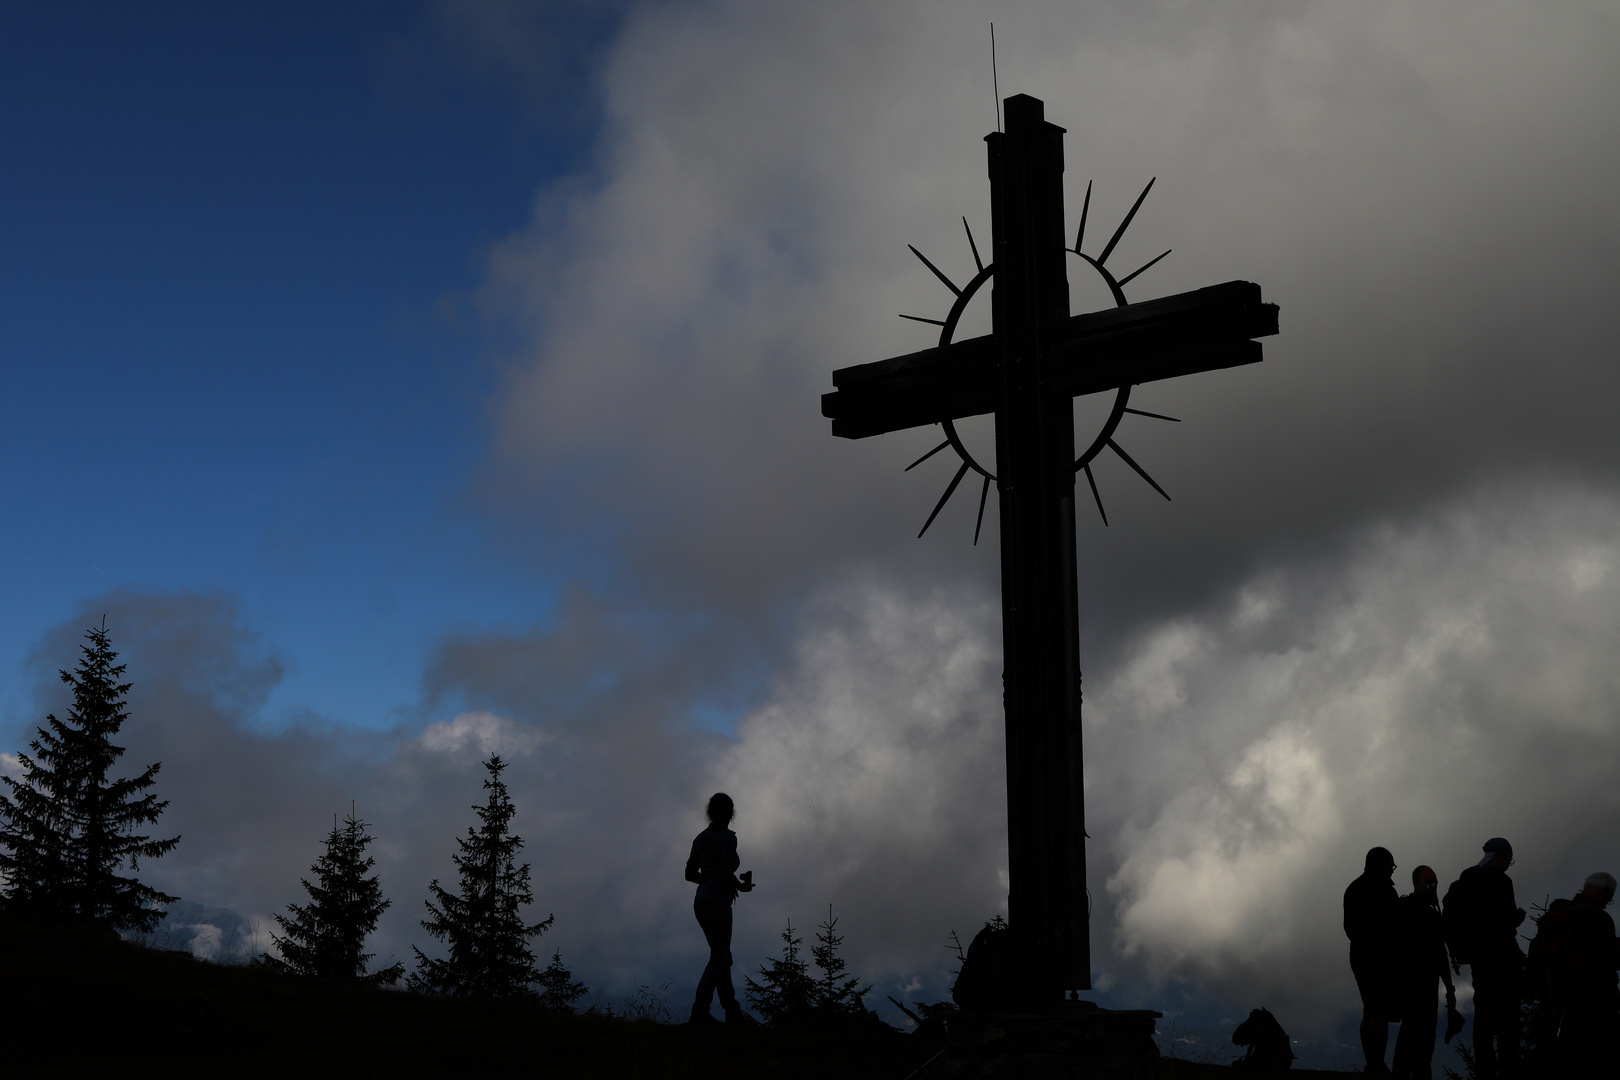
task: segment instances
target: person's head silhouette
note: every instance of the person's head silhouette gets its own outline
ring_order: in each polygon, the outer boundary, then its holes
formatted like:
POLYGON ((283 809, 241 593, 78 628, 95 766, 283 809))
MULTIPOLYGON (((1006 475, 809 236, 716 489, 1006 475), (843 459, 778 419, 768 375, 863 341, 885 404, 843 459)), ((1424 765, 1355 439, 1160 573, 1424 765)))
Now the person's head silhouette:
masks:
POLYGON ((715 793, 708 802, 706 812, 709 821, 723 828, 729 825, 735 814, 735 809, 733 801, 730 796, 724 793, 715 793))
POLYGON ((1434 906, 1438 906, 1437 892, 1438 882, 1438 877, 1435 871, 1426 865, 1420 865, 1412 872, 1412 877, 1414 892, 1422 896, 1426 902, 1434 906))
POLYGON ((1598 902, 1599 906, 1606 906, 1613 901, 1616 891, 1616 878, 1606 872, 1599 871, 1592 874, 1587 877, 1583 886, 1582 892, 1590 898, 1598 902))
POLYGON ((1504 871, 1514 863, 1512 845, 1505 838, 1497 837, 1489 840, 1481 847, 1484 854, 1478 865, 1482 868, 1498 871, 1504 871))
POLYGON ((1388 849, 1381 847, 1373 847, 1367 852, 1364 865, 1365 872, 1370 875, 1376 874, 1387 877, 1391 876, 1396 865, 1393 855, 1388 849))

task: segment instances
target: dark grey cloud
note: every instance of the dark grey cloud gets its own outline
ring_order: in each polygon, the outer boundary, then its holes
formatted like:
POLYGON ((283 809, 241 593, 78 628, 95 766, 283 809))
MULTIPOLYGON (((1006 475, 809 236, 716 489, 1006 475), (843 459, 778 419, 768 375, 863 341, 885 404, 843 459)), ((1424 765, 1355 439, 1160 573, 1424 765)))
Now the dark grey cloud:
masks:
POLYGON ((926 345, 929 331, 893 316, 940 310, 947 295, 903 247, 913 241, 958 277, 971 266, 958 217, 988 228, 981 137, 990 120, 981 18, 997 15, 1008 89, 1040 93, 1068 137, 1071 201, 1095 178, 1094 221, 1115 222, 1149 174, 1160 180, 1118 259, 1142 261, 1168 246, 1176 253, 1141 282, 1141 297, 1241 276, 1260 281, 1284 311, 1266 366, 1143 389, 1141 397, 1187 419, 1178 427, 1134 421, 1126 436, 1177 499, 1164 507, 1119 465, 1103 476, 1114 527, 1088 530, 1088 553, 1108 569, 1091 586, 1098 627, 1110 628, 1230 583, 1268 558, 1311 550, 1375 515, 1410 511, 1502 469, 1537 465, 1612 479, 1615 461, 1601 413, 1618 388, 1607 354, 1617 221, 1601 180, 1616 159, 1611 17, 1599 6, 1549 17, 1500 5, 1336 8, 1330 5, 1089 5, 1083 9, 851 6, 844 11, 689 3, 633 13, 605 78, 609 125, 591 194, 560 193, 496 259, 491 294, 534 333, 533 352, 515 360, 502 406, 502 475, 527 477, 502 490, 536 509, 538 532, 599 528, 646 589, 747 614, 802 594, 825 574, 868 559, 924 580, 965 574, 993 582, 995 551, 958 544, 973 510, 963 497, 926 544, 911 541, 950 468, 901 475, 899 467, 933 444, 927 431, 850 444, 831 439, 816 410, 831 368, 926 345))

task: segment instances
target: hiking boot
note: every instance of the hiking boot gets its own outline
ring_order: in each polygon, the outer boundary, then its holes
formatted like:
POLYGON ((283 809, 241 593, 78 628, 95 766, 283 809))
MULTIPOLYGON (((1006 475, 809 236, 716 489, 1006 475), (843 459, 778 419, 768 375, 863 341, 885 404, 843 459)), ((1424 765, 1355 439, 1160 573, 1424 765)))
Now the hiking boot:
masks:
POLYGON ((725 1022, 728 1026, 749 1027, 756 1027, 760 1026, 758 1021, 748 1013, 739 1008, 726 1011, 726 1018, 725 1022))
POLYGON ((688 1023, 693 1026, 719 1026, 720 1022, 715 1019, 707 1009, 694 1005, 688 1023))

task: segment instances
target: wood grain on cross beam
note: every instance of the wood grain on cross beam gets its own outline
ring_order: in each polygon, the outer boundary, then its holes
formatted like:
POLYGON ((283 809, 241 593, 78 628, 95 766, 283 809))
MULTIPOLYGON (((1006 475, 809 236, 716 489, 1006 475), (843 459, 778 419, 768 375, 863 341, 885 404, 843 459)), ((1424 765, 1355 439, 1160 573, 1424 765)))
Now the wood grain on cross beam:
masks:
MULTIPOLYGON (((1262 301, 1258 284, 1234 281, 1181 294, 1071 317, 1047 334, 1044 369, 1049 388, 1076 396, 1199 372, 1260 362, 1263 350, 1255 338, 1278 334, 1278 308, 1262 301)), ((858 438, 996 411, 1000 402, 996 339, 989 335, 884 360, 840 369, 832 374, 837 390, 822 397, 822 410, 837 437, 858 438)))

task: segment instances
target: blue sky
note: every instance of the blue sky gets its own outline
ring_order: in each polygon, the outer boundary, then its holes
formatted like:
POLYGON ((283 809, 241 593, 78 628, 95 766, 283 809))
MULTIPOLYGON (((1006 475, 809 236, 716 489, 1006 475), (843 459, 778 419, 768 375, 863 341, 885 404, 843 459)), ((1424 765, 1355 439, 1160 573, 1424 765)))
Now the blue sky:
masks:
MULTIPOLYGON (((15 721, 29 705, 20 665, 43 628, 110 586, 233 592, 289 666, 267 716, 307 708, 343 724, 380 725, 416 695, 423 652, 447 624, 511 624, 545 616, 555 584, 489 535, 469 486, 490 434, 485 404, 494 381, 489 333, 471 303, 490 243, 524 224, 537 189, 588 160, 590 99, 577 71, 548 85, 552 108, 542 113, 498 77, 464 63, 437 36, 436 10, 419 4, 87 4, 9 5, 0 16, 0 319, 5 327, 0 395, 0 501, 7 509, 0 586, 0 708, 15 721)), ((561 10, 543 26, 587 59, 605 27, 561 10)))

